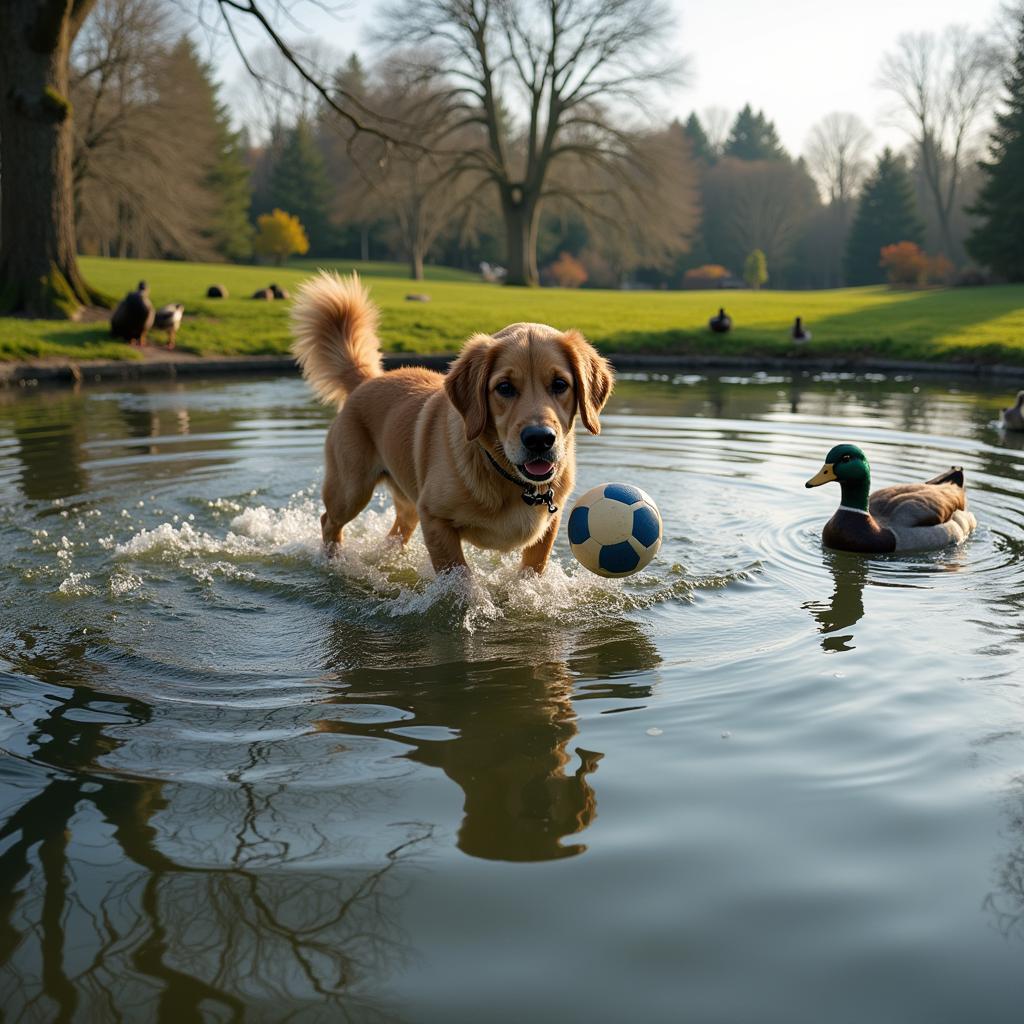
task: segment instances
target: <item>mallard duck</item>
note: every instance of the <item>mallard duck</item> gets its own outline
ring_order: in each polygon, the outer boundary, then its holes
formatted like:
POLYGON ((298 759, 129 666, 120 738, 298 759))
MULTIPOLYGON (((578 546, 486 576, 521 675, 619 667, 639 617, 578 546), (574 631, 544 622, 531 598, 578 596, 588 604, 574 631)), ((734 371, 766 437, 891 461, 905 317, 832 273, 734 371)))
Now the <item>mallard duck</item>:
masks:
POLYGON ((148 296, 148 289, 145 281, 140 281, 137 289, 126 294, 125 298, 119 303, 111 317, 110 324, 111 335, 134 344, 144 345, 147 331, 152 327, 155 315, 154 308, 148 296))
POLYGON ((833 481, 839 482, 842 490, 840 507, 823 529, 822 542, 829 548, 862 553, 878 553, 935 549, 964 541, 976 527, 976 518, 967 508, 963 468, 955 467, 926 482, 893 486, 870 492, 870 467, 862 450, 851 444, 840 444, 829 451, 822 469, 804 485, 809 489, 833 481))
POLYGON ((732 324, 731 317, 725 313, 724 308, 720 308, 717 315, 709 319, 709 327, 712 332, 717 333, 726 333, 731 330, 732 324))
POLYGON ((154 328, 167 331, 168 341, 167 348, 173 349, 175 345, 176 333, 182 321, 184 310, 184 305, 180 303, 164 305, 155 311, 154 328))
POLYGON ((1011 430, 1020 431, 1024 431, 1024 390, 1018 392, 1015 404, 1002 412, 1002 419, 1004 427, 1011 430))
POLYGON ((794 343, 808 343, 812 338, 811 332, 804 327, 802 321, 802 317, 796 317, 794 324, 791 330, 791 337, 794 343))

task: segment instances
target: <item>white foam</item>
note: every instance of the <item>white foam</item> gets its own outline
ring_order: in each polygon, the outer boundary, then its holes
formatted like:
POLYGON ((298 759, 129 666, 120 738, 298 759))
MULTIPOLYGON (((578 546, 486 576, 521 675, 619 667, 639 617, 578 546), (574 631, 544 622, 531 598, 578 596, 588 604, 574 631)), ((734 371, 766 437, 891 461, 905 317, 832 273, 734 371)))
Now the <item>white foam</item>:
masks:
POLYGON ((332 559, 326 559, 321 538, 319 501, 299 494, 285 507, 254 506, 240 509, 223 535, 199 529, 187 521, 166 522, 152 529, 143 529, 115 548, 118 559, 171 562, 202 582, 212 582, 215 575, 241 581, 265 581, 282 558, 309 564, 310 572, 341 578, 356 585, 361 594, 360 613, 398 617, 442 614, 446 622, 457 621, 469 631, 500 619, 536 621, 562 619, 568 614, 613 614, 691 595, 692 585, 673 572, 667 580, 653 569, 624 582, 595 576, 570 561, 568 568, 555 556, 542 576, 520 569, 518 554, 502 555, 465 546, 471 573, 453 572, 435 576, 419 530, 404 548, 388 536, 394 516, 390 509, 369 508, 345 528, 344 541, 332 559), (271 563, 265 572, 252 563, 271 563), (245 561, 249 567, 243 571, 236 562, 245 561))

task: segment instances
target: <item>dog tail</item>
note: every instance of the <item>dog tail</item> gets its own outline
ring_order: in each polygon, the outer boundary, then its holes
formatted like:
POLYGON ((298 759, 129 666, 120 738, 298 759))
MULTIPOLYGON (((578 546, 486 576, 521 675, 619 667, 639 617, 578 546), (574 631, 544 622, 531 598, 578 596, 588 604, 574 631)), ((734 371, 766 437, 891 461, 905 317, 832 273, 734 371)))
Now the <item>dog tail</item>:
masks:
POLYGON ((300 287, 291 315, 293 338, 291 350, 312 390, 324 403, 337 405, 360 384, 383 373, 376 330, 380 313, 356 274, 343 278, 333 272, 321 271, 300 287))

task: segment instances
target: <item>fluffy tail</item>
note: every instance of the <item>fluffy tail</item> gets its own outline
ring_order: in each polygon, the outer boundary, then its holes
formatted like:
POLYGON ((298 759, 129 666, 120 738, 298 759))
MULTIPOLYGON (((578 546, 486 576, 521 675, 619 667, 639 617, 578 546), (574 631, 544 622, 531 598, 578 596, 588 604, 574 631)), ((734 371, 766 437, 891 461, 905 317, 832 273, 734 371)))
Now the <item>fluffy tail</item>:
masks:
POLYGON ((291 350, 315 394, 326 404, 337 405, 360 384, 382 373, 379 344, 376 332, 379 312, 356 274, 343 278, 333 272, 321 271, 299 288, 291 316, 293 339, 291 350))

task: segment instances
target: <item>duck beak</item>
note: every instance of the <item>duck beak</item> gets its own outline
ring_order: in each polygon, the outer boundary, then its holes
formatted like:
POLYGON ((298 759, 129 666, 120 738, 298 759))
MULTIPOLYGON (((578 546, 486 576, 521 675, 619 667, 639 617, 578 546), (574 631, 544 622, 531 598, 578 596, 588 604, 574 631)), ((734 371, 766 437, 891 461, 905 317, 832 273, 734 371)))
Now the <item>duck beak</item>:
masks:
POLYGON ((831 481, 835 481, 837 478, 832 465, 825 463, 817 474, 805 483, 805 488, 811 488, 816 487, 831 481))

